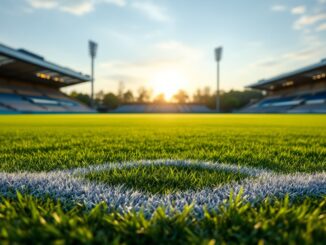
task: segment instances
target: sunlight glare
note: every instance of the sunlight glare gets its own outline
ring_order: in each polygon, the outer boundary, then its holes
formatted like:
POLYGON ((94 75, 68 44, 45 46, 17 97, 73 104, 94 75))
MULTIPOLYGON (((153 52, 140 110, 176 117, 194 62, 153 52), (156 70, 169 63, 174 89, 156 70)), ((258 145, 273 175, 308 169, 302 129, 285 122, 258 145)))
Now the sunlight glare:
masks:
POLYGON ((187 80, 183 74, 182 73, 175 70, 163 70, 154 74, 153 78, 149 81, 153 89, 153 92, 155 96, 162 93, 164 94, 167 101, 171 101, 173 95, 177 93, 179 89, 186 89, 187 84, 187 80))

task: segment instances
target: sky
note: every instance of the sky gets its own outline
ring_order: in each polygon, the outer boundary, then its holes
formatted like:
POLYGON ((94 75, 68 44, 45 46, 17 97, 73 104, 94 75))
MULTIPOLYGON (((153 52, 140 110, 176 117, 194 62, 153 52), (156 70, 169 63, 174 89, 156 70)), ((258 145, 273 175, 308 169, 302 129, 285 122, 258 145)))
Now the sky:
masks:
MULTIPOLYGON (((116 92, 121 80, 125 89, 130 89, 136 92, 142 86, 152 89, 154 95, 164 91, 168 96, 182 88, 191 93, 198 88, 209 87, 216 89, 216 63, 214 59, 214 47, 223 46, 223 53, 221 64, 221 90, 242 89, 247 85, 272 76, 317 62, 326 57, 326 0, 179 0, 1 0, 0 5, 0 43, 16 48, 24 48, 43 56, 50 61, 90 75, 90 59, 88 49, 88 39, 98 42, 98 51, 95 63, 95 90, 111 91, 116 92)), ((65 92, 76 90, 82 92, 90 92, 90 83, 65 88, 65 92)))

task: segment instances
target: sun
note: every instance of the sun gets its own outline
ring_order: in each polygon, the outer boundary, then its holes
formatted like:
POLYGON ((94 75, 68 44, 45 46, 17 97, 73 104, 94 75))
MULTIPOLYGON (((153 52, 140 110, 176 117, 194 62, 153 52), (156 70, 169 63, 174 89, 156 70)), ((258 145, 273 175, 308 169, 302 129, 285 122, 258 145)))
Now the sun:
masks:
POLYGON ((169 101, 172 99, 173 95, 177 93, 179 89, 184 89, 187 84, 187 80, 184 75, 180 72, 175 70, 162 70, 155 73, 150 81, 150 84, 153 90, 154 95, 162 94, 163 93, 165 97, 165 99, 169 101))

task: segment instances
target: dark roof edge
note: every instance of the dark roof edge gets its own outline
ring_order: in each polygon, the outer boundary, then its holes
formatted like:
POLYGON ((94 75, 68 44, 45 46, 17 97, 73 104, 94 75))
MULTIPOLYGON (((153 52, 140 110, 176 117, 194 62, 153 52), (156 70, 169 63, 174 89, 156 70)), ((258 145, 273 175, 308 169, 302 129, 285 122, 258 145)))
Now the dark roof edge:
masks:
POLYGON ((307 72, 311 70, 317 69, 321 67, 326 66, 326 59, 322 59, 320 62, 307 66, 304 67, 293 71, 284 73, 276 76, 269 79, 264 79, 252 84, 245 86, 248 88, 256 88, 262 85, 264 85, 272 83, 277 81, 282 80, 287 78, 298 74, 307 72))
POLYGON ((72 70, 68 68, 62 67, 58 65, 52 63, 45 60, 39 59, 35 57, 29 55, 4 45, 0 43, 0 54, 3 54, 15 59, 16 59, 36 65, 52 71, 55 71, 74 78, 84 81, 88 81, 91 79, 89 75, 85 75, 72 70))

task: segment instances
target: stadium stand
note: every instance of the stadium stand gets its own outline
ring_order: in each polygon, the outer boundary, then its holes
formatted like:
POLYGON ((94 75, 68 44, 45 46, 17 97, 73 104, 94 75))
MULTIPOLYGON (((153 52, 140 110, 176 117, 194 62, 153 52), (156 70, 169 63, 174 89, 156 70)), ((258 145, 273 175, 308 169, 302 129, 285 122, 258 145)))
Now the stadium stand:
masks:
POLYGON ((171 103, 155 104, 149 103, 147 104, 132 104, 122 105, 120 106, 116 109, 110 112, 117 113, 209 113, 214 112, 208 108, 204 105, 192 104, 179 104, 171 103))
POLYGON ((60 88, 89 81, 90 77, 74 71, 68 68, 62 67, 47 61, 42 57, 22 49, 17 50, 0 44, 0 113, 83 113, 94 112, 91 108, 76 101, 61 92, 60 88))
POLYGON ((254 84, 248 86, 249 88, 262 90, 266 93, 266 97, 262 100, 249 105, 241 110, 239 112, 248 113, 326 113, 326 58, 320 62, 300 69, 295 71, 286 73, 270 79, 260 81, 254 84))

